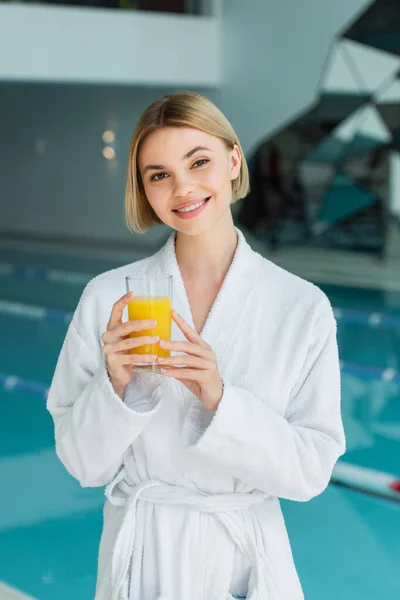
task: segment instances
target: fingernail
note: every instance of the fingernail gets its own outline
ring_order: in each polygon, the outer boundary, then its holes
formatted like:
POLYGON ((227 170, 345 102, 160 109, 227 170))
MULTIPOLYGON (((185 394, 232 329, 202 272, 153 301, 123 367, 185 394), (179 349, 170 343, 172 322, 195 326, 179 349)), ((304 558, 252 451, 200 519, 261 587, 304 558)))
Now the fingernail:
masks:
POLYGON ((160 340, 159 344, 161 347, 165 347, 166 343, 166 341, 162 340, 160 340))
POLYGON ((157 321, 151 321, 151 325, 154 326, 156 326, 157 325, 157 321))

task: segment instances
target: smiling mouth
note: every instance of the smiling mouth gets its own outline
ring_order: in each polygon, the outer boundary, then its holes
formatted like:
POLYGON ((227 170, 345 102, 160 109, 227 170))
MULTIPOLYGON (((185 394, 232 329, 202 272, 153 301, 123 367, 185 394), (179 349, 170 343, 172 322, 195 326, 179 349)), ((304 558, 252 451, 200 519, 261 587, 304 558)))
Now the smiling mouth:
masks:
POLYGON ((183 209, 173 209, 173 212, 181 213, 182 212, 191 212, 195 210, 204 204, 205 204, 210 200, 211 196, 209 197, 203 199, 203 200, 195 202, 191 205, 186 205, 188 206, 181 208, 183 209))

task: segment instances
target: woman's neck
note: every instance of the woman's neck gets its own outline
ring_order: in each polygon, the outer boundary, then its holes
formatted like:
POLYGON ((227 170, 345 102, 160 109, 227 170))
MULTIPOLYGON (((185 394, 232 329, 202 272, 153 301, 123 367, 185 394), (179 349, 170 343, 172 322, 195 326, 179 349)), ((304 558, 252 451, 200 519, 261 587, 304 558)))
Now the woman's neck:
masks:
POLYGON ((238 239, 234 226, 233 221, 225 226, 216 223, 213 228, 196 235, 188 235, 181 232, 177 232, 175 244, 176 255, 180 270, 185 283, 196 282, 221 283, 223 280, 231 264, 237 247, 238 239))

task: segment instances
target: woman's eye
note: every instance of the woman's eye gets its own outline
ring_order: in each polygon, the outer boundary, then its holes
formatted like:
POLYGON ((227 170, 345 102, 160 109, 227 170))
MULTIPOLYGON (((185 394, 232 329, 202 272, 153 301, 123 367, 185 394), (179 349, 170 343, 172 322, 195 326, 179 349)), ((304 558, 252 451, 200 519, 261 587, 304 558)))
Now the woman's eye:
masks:
POLYGON ((205 164, 209 162, 209 160, 207 159, 199 159, 199 160, 195 162, 193 166, 199 165, 197 166, 203 166, 203 164, 205 164))
POLYGON ((165 173, 157 173, 153 175, 152 175, 150 179, 152 181, 159 181, 165 178, 164 176, 168 175, 165 173))

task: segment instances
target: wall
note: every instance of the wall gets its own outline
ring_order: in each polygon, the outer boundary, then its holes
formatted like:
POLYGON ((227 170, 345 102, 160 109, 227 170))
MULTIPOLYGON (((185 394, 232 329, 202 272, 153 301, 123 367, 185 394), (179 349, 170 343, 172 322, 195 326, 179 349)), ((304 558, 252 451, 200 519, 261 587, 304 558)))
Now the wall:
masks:
MULTIPOLYGON (((296 2, 289 0, 214 0, 213 14, 222 30, 215 49, 213 36, 211 43, 220 70, 221 86, 180 85, 140 86, 4 83, 0 87, 0 117, 1 121, 0 176, 2 183, 0 209, 0 231, 79 237, 129 243, 133 238, 125 226, 123 210, 123 196, 129 139, 136 120, 142 110, 154 99, 170 91, 189 88, 203 91, 222 108, 236 129, 246 152, 250 152, 258 141, 303 110, 314 99, 330 46, 334 37, 367 1, 363 0, 303 0, 296 2), (117 162, 108 162, 103 158, 101 136, 108 127, 117 130, 117 162)), ((194 73, 202 73, 203 63, 209 64, 208 40, 206 36, 201 42, 196 38, 186 43, 185 64, 194 73)), ((156 37, 152 29, 142 32, 143 37, 149 39, 160 59, 152 73, 153 80, 163 77, 164 70, 170 68, 170 59, 164 57, 163 37, 156 37)), ((151 240, 161 233, 156 231, 146 236, 140 236, 140 243, 145 243, 144 238, 151 240)), ((169 21, 164 21, 164 34, 170 39, 169 21)), ((13 45, 11 29, 7 42, 13 45)), ((54 74, 61 66, 54 64, 54 74)), ((75 54, 78 63, 81 49, 75 54)), ((88 39, 94 34, 87 31, 88 39)))
POLYGON ((391 216, 396 217, 400 221, 400 155, 396 152, 392 152, 390 158, 390 172, 389 195, 389 212, 391 216))
POLYGON ((218 84, 220 78, 218 45, 219 21, 215 16, 198 16, 91 8, 41 5, 28 5, 13 3, 0 3, 0 80, 54 82, 69 82, 187 86, 212 86, 218 84))
MULTIPOLYGON (((0 232, 11 232, 108 240, 119 243, 132 241, 132 236, 125 225, 123 199, 129 142, 136 121, 142 111, 152 101, 176 88, 138 88, 119 86, 4 84, 0 86, 0 178, 1 182, 0 213, 0 232), (108 161, 103 156, 102 133, 109 128, 116 132, 116 160, 108 161)), ((162 231, 156 230, 146 236, 134 236, 142 244, 164 236, 162 231)), ((212 94, 211 90, 199 89, 204 93, 212 94)))
POLYGON ((245 151, 249 151, 262 139, 302 112, 316 97, 317 88, 334 38, 351 21, 370 4, 370 0, 260 0, 245 2, 241 0, 222 0, 222 71, 220 105, 235 126, 245 151))

